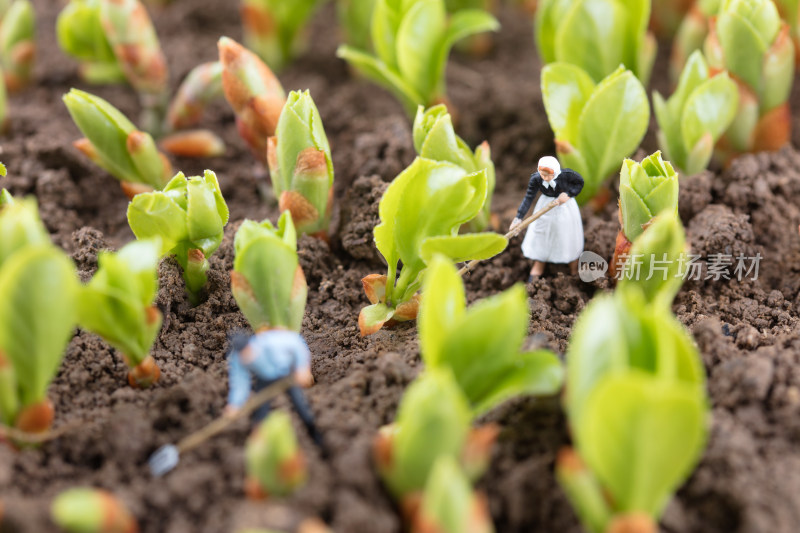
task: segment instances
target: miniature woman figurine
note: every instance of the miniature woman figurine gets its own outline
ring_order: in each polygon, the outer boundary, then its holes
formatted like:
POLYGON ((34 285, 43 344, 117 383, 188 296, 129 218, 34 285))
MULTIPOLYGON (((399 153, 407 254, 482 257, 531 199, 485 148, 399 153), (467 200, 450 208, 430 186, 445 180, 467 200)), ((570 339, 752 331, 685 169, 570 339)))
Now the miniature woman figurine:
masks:
POLYGON ((555 198, 559 206, 546 213, 530 225, 522 244, 522 251, 525 257, 534 261, 528 282, 542 275, 546 263, 574 263, 583 251, 584 243, 583 227, 580 211, 575 198, 582 190, 584 183, 583 178, 576 172, 570 169, 561 170, 560 165, 555 157, 547 156, 540 159, 538 163, 538 171, 531 176, 525 197, 509 229, 513 229, 520 224, 527 213, 537 192, 541 193, 533 212, 541 210, 555 198))

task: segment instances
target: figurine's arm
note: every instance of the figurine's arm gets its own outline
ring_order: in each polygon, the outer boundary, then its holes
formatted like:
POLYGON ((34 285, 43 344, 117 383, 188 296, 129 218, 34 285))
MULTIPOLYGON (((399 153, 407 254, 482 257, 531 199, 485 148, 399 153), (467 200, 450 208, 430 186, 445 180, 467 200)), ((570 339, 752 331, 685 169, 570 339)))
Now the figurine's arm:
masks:
POLYGON ((303 387, 310 387, 314 382, 313 375, 311 374, 310 359, 310 352, 304 342, 298 346, 294 353, 295 359, 295 368, 294 372, 296 381, 303 387))
POLYGON ((235 352, 230 355, 228 362, 229 370, 229 384, 228 407, 239 408, 246 402, 250 394, 251 384, 251 377, 249 372, 242 364, 238 353, 235 352))
POLYGON ((527 189, 526 194, 518 210, 516 217, 511 225, 511 229, 520 224, 530 208, 536 195, 539 190, 539 184, 541 181, 540 173, 536 172, 531 177, 527 189))
POLYGON ((560 194, 558 198, 559 205, 565 203, 571 198, 578 196, 582 190, 584 185, 584 181, 582 177, 575 172, 568 172, 564 177, 563 181, 562 181, 565 191, 560 194))

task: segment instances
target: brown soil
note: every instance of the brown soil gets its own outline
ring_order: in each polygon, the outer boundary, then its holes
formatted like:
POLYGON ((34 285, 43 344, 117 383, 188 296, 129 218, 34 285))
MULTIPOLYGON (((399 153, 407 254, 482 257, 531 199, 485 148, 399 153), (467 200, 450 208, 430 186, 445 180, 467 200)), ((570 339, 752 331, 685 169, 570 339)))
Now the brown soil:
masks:
MULTIPOLYGON (((79 331, 70 344, 62 368, 50 389, 58 426, 86 421, 54 442, 18 453, 0 445, 0 498, 6 510, 0 530, 39 533, 55 531, 47 516, 52 497, 70 486, 91 485, 111 490, 130 507, 146 533, 220 533, 246 526, 294 527, 304 516, 317 515, 341 533, 392 533, 402 531, 397 511, 382 488, 371 463, 370 446, 377 427, 391 421, 403 391, 420 369, 415 327, 409 323, 362 340, 357 329, 358 310, 366 304, 359 279, 384 267, 371 246, 370 230, 377 219, 377 201, 385 185, 413 159, 409 122, 391 96, 370 84, 352 79, 333 53, 337 40, 330 6, 315 20, 313 51, 280 76, 287 89, 312 89, 332 144, 337 173, 340 233, 329 246, 304 236, 298 249, 310 288, 303 333, 312 350, 315 385, 307 393, 332 454, 323 461, 296 419, 295 426, 310 460, 310 483, 288 500, 254 504, 244 500, 243 444, 250 428, 245 421, 183 458, 179 467, 163 479, 151 479, 144 465, 150 453, 211 421, 224 408, 226 389, 226 331, 247 326, 229 291, 234 232, 243 218, 275 218, 278 209, 258 197, 257 181, 265 177, 237 137, 230 112, 222 102, 212 108, 206 122, 229 143, 225 156, 207 161, 175 160, 176 167, 193 174, 209 167, 217 172, 232 215, 221 249, 212 257, 206 301, 193 309, 186 299, 178 265, 169 259, 161 264, 158 304, 166 318, 153 354, 162 371, 162 380, 151 390, 133 390, 126 385, 126 369, 119 356, 95 336, 79 331)), ((711 437, 701 465, 667 508, 662 530, 677 533, 794 533, 800 523, 800 280, 800 154, 789 147, 780 153, 745 157, 726 170, 685 179, 681 196, 681 214, 694 248, 704 261, 717 254, 763 255, 757 281, 690 281, 679 294, 673 310, 695 334, 707 369, 713 413, 711 437)), ((84 280, 94 272, 98 250, 118 247, 132 238, 125 219, 126 200, 113 180, 70 147, 77 134, 59 97, 72 86, 82 87, 73 64, 57 50, 51 33, 61 1, 33 0, 39 14, 40 50, 36 85, 11 100, 11 133, 2 139, 0 158, 10 169, 4 184, 14 194, 35 194, 55 242, 71 253, 84 280)), ((494 207, 505 227, 512 218, 536 158, 552 151, 552 139, 542 106, 530 22, 510 9, 500 14, 505 31, 486 60, 453 59, 448 75, 451 99, 461 109, 459 130, 471 145, 488 138, 499 171, 494 207)), ((578 532, 581 528, 553 477, 554 455, 569 439, 558 399, 519 399, 487 415, 503 427, 490 470, 480 484, 489 496, 492 516, 499 532, 578 532)), ((215 58, 215 41, 220 34, 241 37, 235 2, 180 0, 154 17, 176 82, 197 63, 215 58)), ((543 278, 528 286, 532 316, 530 342, 564 352, 575 317, 607 280, 585 285, 562 267, 551 267, 543 278)), ((466 280, 471 300, 501 291, 528 275, 517 238, 507 252, 479 266, 466 280)), ((613 201, 599 215, 585 211, 586 248, 610 258, 618 228, 613 201)), ((89 87, 134 118, 139 107, 135 95, 124 87, 89 87)), ((655 149, 652 133, 643 146, 648 153, 655 149)), ((662 74, 655 84, 663 92, 666 85, 662 74)))

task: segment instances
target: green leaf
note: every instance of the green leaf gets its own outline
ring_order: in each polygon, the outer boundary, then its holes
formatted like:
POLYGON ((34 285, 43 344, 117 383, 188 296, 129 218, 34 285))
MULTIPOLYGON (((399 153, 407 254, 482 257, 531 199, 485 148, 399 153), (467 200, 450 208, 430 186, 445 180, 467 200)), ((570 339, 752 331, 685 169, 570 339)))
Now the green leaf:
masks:
POLYGON ((414 85, 418 93, 425 95, 432 94, 438 81, 438 61, 437 48, 442 41, 447 16, 443 0, 418 0, 406 11, 396 34, 397 60, 400 75, 414 85))
MULTIPOLYGON (((625 7, 617 0, 583 0, 576 2, 576 6, 567 13, 564 19, 557 22, 558 26, 555 42, 556 61, 569 63, 581 67, 595 80, 599 82, 624 61, 624 48, 626 44, 627 15, 625 7)), ((627 65, 633 69, 633 64, 627 65)))
POLYGON ((556 63, 545 66, 542 70, 541 79, 541 88, 548 119, 557 139, 565 140, 573 144, 577 143, 580 117, 584 107, 595 88, 595 84, 587 73, 578 67, 565 63, 556 63))
POLYGON ((467 402, 450 373, 442 370, 427 370, 407 388, 400 405, 393 433, 393 449, 391 469, 383 473, 384 480, 394 495, 399 497, 424 488, 426 482, 437 459, 444 455, 459 457, 470 427, 471 415, 467 402))
POLYGON ((19 389, 20 406, 24 407, 43 400, 46 394, 47 387, 59 368, 66 346, 73 334, 76 322, 75 303, 78 287, 74 265, 64 253, 48 244, 28 247, 17 252, 0 267, 0 321, 0 349, 13 365, 19 389))
POLYGON ((688 476, 700 457, 706 441, 707 426, 705 398, 697 389, 678 383, 659 380, 638 371, 605 377, 592 392, 586 404, 586 416, 582 417, 576 435, 580 454, 608 490, 619 512, 643 512, 655 517, 659 516, 671 495, 688 476))
POLYGON ((449 330, 453 328, 463 316, 466 308, 466 298, 463 283, 455 268, 450 261, 438 255, 431 261, 425 275, 423 296, 420 304, 418 320, 418 334, 422 356, 427 365, 434 367, 444 364, 443 346, 447 339, 449 330))
POLYGON ((304 461, 297 469, 287 469, 286 466, 297 460, 298 454, 302 454, 292 424, 290 416, 284 411, 276 410, 271 413, 254 431, 245 448, 245 456, 247 472, 250 477, 255 479, 263 490, 270 495, 287 496, 296 490, 306 482, 308 474, 304 461))
POLYGON ((188 239, 187 217, 185 211, 163 192, 154 192, 136 195, 128 206, 127 216, 130 227, 137 239, 143 240, 157 237, 161 239, 161 255, 167 254, 180 243, 188 239))
POLYGON ((480 504, 472 489, 470 482, 465 473, 454 458, 448 455, 443 455, 436 460, 426 483, 420 506, 418 520, 442 533, 459 533, 467 531, 478 531, 486 533, 491 533, 493 529, 487 513, 480 512, 480 504))
POLYGON ((613 74, 603 80, 596 88, 587 102, 580 116, 577 147, 589 165, 595 171, 586 180, 588 185, 581 194, 581 198, 590 198, 599 185, 621 164, 623 159, 635 151, 647 130, 650 113, 649 105, 645 91, 640 81, 630 72, 620 68, 613 74))
POLYGON ((734 119, 738 105, 738 88, 725 72, 712 78, 698 87, 691 95, 687 101, 683 113, 681 128, 683 139, 687 150, 695 146, 706 133, 710 133, 715 141, 719 139, 734 119))
POLYGON ((8 201, 9 195, 3 189, 7 196, 6 202, 0 211, 0 267, 16 253, 28 247, 33 246, 45 245, 50 243, 50 237, 39 216, 36 200, 32 198, 8 201))
POLYGON ((490 232, 450 236, 437 236, 426 239, 422 244, 420 250, 420 255, 427 264, 433 256, 439 254, 443 255, 455 262, 461 262, 471 260, 482 260, 490 258, 504 251, 508 244, 508 240, 504 236, 490 232))
POLYGON ((745 19, 736 13, 729 10, 723 9, 717 20, 717 34, 725 56, 725 65, 730 73, 736 76, 753 89, 756 94, 760 94, 763 89, 763 82, 761 78, 761 70, 764 54, 772 41, 765 42, 752 25, 745 19))

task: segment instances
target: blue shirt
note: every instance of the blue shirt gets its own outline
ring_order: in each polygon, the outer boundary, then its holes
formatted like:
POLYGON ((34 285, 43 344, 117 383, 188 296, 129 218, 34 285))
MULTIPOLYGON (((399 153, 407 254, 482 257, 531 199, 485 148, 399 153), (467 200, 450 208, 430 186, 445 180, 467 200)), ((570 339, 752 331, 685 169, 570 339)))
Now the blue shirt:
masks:
POLYGON ((271 330, 254 335, 249 341, 248 346, 254 353, 253 361, 247 364, 242 361, 240 353, 234 350, 229 357, 229 390, 228 403, 239 408, 245 403, 251 392, 251 378, 252 374, 262 381, 273 381, 284 377, 296 370, 310 368, 310 352, 303 338, 296 332, 281 330, 271 330))

